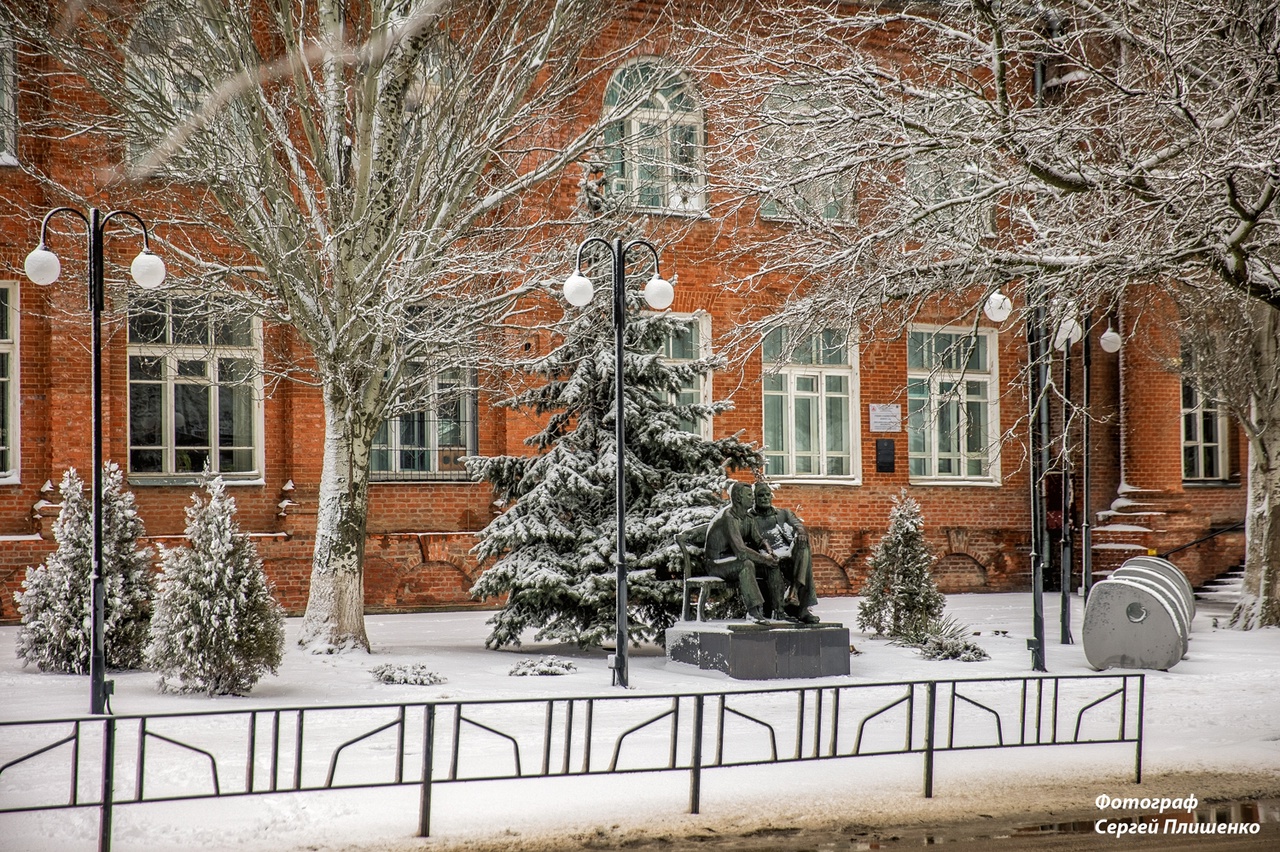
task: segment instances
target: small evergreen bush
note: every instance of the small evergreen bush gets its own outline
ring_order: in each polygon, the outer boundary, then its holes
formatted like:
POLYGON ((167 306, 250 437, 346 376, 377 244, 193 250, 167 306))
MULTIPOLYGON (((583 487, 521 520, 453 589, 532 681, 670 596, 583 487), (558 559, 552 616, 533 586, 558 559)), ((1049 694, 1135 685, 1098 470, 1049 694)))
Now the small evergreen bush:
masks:
POLYGON ((551 676, 568 674, 576 670, 576 666, 572 662, 560 660, 554 656, 547 656, 537 660, 531 659, 525 659, 516 664, 509 672, 509 676, 551 676))
POLYGON ((894 639, 895 644, 918 648, 924 659, 935 660, 955 659, 968 662, 989 660, 987 652, 967 638, 972 632, 970 627, 950 615, 945 617, 933 619, 919 627, 918 632, 908 635, 902 635, 894 639))
POLYGON ((221 477, 205 478, 206 502, 197 492, 186 512, 188 545, 162 551, 163 574, 160 579, 149 656, 153 667, 160 673, 159 691, 243 695, 248 693, 265 672, 276 673, 282 658, 284 638, 282 609, 273 598, 253 541, 240 534, 234 518, 235 502, 227 495, 221 477))
POLYGON ((967 662, 982 661, 989 659, 989 655, 981 647, 970 641, 964 639, 933 634, 926 637, 919 647, 922 657, 931 660, 958 660, 967 662))
MULTIPOLYGON (((91 642, 91 578, 93 549, 92 504, 75 469, 68 469, 61 480, 62 507, 53 530, 58 547, 43 564, 27 569, 22 591, 14 595, 22 619, 17 638, 17 655, 25 664, 34 663, 42 671, 82 674, 88 673, 91 642)), ((146 534, 132 494, 124 490, 120 467, 109 462, 103 466, 102 529, 103 641, 106 667, 113 669, 136 669, 144 664, 154 586, 151 549, 138 547, 138 539, 146 534)))
POLYGON ((387 684, 436 685, 447 683, 447 679, 435 672, 428 670, 425 664, 383 664, 371 669, 371 673, 381 682, 387 684))
POLYGON ((868 559, 872 569, 863 591, 864 599, 860 604, 857 620, 860 628, 893 638, 922 637, 926 625, 940 617, 945 606, 945 598, 937 588, 930 570, 936 559, 924 538, 922 514, 918 503, 903 490, 894 500, 887 531, 868 559))

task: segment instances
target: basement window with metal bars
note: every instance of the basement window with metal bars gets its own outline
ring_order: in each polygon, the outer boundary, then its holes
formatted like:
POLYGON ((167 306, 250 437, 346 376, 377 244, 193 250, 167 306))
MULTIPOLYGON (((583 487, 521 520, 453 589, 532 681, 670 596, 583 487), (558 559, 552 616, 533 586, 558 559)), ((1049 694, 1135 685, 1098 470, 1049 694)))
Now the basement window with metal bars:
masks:
POLYGON ((375 434, 370 461, 371 477, 377 481, 444 481, 469 479, 462 458, 475 454, 477 445, 477 412, 475 384, 468 371, 455 368, 442 371, 431 379, 427 404, 423 408, 388 418, 375 434))

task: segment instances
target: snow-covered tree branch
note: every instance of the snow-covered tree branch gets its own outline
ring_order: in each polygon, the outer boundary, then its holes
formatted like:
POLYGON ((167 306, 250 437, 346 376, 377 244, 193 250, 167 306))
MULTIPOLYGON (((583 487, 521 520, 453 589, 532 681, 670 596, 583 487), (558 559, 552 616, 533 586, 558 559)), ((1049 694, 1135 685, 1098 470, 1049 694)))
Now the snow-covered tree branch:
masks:
POLYGON ((432 375, 451 368, 476 368, 497 359, 505 321, 539 275, 538 258, 564 263, 561 246, 544 242, 536 208, 522 203, 522 195, 557 175, 596 141, 597 106, 583 122, 574 98, 603 65, 585 52, 611 17, 599 0, 496 0, 482 4, 433 0, 371 0, 355 4, 326 0, 159 0, 149 3, 87 6, 69 23, 39 3, 8 10, 12 31, 61 63, 49 69, 50 108, 33 131, 54 146, 72 144, 83 132, 108 153, 90 187, 49 184, 51 197, 89 198, 107 184, 145 213, 171 269, 170 285, 184 293, 229 298, 265 321, 290 327, 292 352, 264 358, 264 367, 318 385, 324 401, 323 467, 311 590, 301 641, 319 651, 365 646, 362 579, 371 443, 388 415, 421 405, 432 375))
POLYGON ((1068 305, 1139 313, 1150 287, 1175 300, 1198 365, 1251 371, 1248 379, 1205 387, 1243 422, 1250 439, 1250 500, 1246 594, 1236 619, 1241 624, 1280 624, 1279 539, 1266 519, 1280 498, 1280 420, 1275 312, 1280 309, 1280 244, 1276 200, 1280 167, 1280 22, 1274 4, 1255 0, 1135 4, 1106 0, 1021 3, 958 0, 896 4, 750 3, 750 24, 738 10, 689 30, 695 61, 724 80, 708 91, 708 113, 730 130, 709 157, 712 189, 729 210, 742 207, 780 221, 767 240, 739 242, 758 261, 759 281, 823 282, 799 289, 780 316, 815 330, 836 321, 895 331, 921 299, 941 296, 957 320, 973 320, 991 289, 1024 290, 1020 311, 1068 305))

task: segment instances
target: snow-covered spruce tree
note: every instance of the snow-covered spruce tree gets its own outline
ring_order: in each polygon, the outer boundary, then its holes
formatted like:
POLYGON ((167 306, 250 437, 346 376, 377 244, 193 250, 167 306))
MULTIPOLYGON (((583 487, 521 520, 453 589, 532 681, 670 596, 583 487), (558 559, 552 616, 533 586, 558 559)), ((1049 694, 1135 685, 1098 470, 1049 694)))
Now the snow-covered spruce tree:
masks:
POLYGON ((283 610, 273 598, 253 541, 240 533, 234 519, 235 501, 227 495, 221 477, 206 478, 207 502, 197 493, 186 513, 188 545, 162 551, 163 574, 160 579, 148 659, 160 675, 158 684, 160 691, 242 695, 248 693, 265 672, 275 673, 283 656, 283 610))
MULTIPOLYGON (((15 595, 22 619, 17 641, 17 655, 27 663, 35 663, 41 670, 83 674, 89 671, 91 621, 92 505, 85 495, 82 481, 74 468, 66 471, 61 482, 62 507, 53 532, 59 548, 41 565, 28 569, 22 592, 15 595)), ((124 490, 122 472, 116 464, 107 461, 103 469, 102 574, 104 589, 104 649, 106 666, 116 669, 140 668, 143 663, 148 634, 154 585, 150 548, 138 548, 138 539, 145 534, 132 494, 124 490)))
MULTIPOLYGON (((496 559, 471 590, 479 598, 507 597, 502 609, 494 617, 486 646, 518 645, 525 628, 536 628, 536 637, 596 645, 616 632, 616 474, 614 351, 609 299, 597 299, 589 308, 565 317, 564 344, 530 367, 542 384, 508 399, 504 405, 548 417, 546 427, 528 440, 537 455, 468 459, 468 468, 475 479, 490 481, 506 510, 482 531, 475 552, 482 559, 496 559)), ((666 340, 680 329, 675 319, 639 313, 640 299, 631 289, 624 364, 626 399, 626 557, 628 570, 629 636, 633 642, 658 640, 679 614, 679 584, 658 578, 676 569, 678 554, 672 537, 679 531, 709 520, 722 504, 727 470, 757 467, 763 462, 757 450, 734 436, 711 441, 688 429, 731 407, 731 402, 679 402, 681 390, 708 379, 717 359, 665 362, 660 354, 666 340)))
POLYGON ((930 570, 936 558, 923 538, 923 516, 919 504, 904 491, 895 498, 887 531, 868 559, 872 569, 863 592, 864 598, 859 607, 858 625, 862 629, 897 638, 921 638, 930 624, 940 616, 945 606, 945 597, 938 591, 930 570))

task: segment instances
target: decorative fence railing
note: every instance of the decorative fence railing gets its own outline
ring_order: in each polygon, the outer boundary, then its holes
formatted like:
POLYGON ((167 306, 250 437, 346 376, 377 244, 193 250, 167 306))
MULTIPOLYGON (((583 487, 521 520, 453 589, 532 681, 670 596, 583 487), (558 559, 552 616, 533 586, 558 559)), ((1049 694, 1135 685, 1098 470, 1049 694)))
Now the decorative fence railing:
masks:
POLYGON ((99 808, 99 850, 110 850, 113 807, 154 802, 409 785, 420 787, 419 835, 430 833, 432 787, 438 784, 502 779, 677 771, 689 773, 689 812, 698 814, 704 769, 878 755, 922 755, 924 797, 933 796, 935 755, 941 752, 1057 745, 1133 744, 1135 781, 1141 781, 1145 682, 1142 673, 815 686, 683 694, 433 701, 382 705, 321 706, 0 722, 0 813, 99 808))

